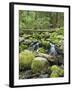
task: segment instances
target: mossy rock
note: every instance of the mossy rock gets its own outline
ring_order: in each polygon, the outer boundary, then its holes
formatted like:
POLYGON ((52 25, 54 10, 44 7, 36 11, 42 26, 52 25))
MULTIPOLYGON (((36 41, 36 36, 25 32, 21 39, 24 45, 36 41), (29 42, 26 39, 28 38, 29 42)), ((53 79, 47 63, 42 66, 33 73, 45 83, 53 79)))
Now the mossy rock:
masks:
POLYGON ((32 62, 31 68, 33 73, 43 73, 47 72, 48 68, 48 61, 44 58, 40 57, 36 57, 32 62))
POLYGON ((59 71, 59 76, 62 77, 64 76, 64 71, 65 70, 61 69, 59 71))
POLYGON ((54 64, 51 68, 52 73, 51 73, 50 77, 63 77, 64 75, 64 70, 59 67, 60 66, 55 65, 54 64))
POLYGON ((51 71, 56 71, 60 69, 57 65, 54 65, 51 67, 51 71))
POLYGON ((24 50, 24 51, 20 53, 19 58, 19 69, 22 70, 26 70, 31 68, 32 60, 34 59, 34 55, 33 52, 32 52, 28 50, 24 50))
POLYGON ((24 42, 24 44, 29 45, 30 45, 32 41, 29 39, 25 39, 24 42))
POLYGON ((55 78, 59 77, 59 74, 55 71, 53 71, 50 76, 50 78, 55 78))
POLYGON ((45 53, 45 49, 44 48, 40 48, 37 50, 41 53, 45 53))

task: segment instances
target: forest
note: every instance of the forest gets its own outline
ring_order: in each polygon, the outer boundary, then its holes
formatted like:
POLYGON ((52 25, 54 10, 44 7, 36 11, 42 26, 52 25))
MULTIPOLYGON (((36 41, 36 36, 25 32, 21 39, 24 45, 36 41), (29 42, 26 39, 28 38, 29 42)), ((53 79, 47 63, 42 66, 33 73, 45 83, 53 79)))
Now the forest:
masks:
POLYGON ((42 78, 54 78, 63 77, 64 75, 64 13, 62 12, 53 12, 37 11, 31 11, 19 10, 19 79, 42 78))

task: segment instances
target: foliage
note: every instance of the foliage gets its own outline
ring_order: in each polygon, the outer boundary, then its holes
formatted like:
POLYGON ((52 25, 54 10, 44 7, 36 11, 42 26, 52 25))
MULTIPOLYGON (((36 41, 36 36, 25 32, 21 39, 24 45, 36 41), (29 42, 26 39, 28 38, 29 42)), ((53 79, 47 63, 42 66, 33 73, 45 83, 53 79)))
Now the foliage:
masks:
POLYGON ((26 50, 22 52, 21 52, 19 56, 19 62, 20 70, 23 70, 31 68, 31 64, 33 59, 34 59, 34 54, 30 51, 26 50))
POLYGON ((19 47, 19 52, 24 51, 22 50, 27 49, 27 45, 21 44, 19 47))
POLYGON ((63 27, 64 23, 63 25, 64 21, 63 23, 64 19, 64 13, 59 12, 61 13, 57 12, 48 12, 34 11, 26 11, 20 10, 19 13, 19 22, 20 34, 24 32, 24 29, 30 29, 34 30, 41 29, 48 29, 52 28, 63 27))

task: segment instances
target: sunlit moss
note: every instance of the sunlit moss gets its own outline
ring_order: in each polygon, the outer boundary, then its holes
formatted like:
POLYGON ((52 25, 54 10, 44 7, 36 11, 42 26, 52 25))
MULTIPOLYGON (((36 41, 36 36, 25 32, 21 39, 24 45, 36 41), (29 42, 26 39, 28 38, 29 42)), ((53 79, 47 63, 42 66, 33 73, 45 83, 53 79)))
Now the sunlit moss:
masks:
POLYGON ((51 73, 50 77, 59 77, 64 76, 64 70, 59 67, 60 66, 55 65, 54 64, 51 68, 52 73, 51 73))
POLYGON ((51 68, 51 71, 55 71, 60 69, 59 68, 57 65, 53 65, 51 68))
POLYGON ((20 70, 28 69, 31 68, 32 61, 34 58, 34 54, 30 51, 26 50, 22 52, 21 52, 19 56, 19 62, 20 70))
POLYGON ((59 77, 59 74, 55 71, 53 71, 50 76, 50 78, 55 78, 59 77))

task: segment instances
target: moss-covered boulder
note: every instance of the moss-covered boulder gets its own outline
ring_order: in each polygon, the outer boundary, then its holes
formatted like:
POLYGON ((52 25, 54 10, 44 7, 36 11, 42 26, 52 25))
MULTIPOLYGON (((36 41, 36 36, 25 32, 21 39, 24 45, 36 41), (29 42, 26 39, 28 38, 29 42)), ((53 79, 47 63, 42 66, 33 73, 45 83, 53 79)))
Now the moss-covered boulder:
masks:
POLYGON ((55 71, 53 71, 50 76, 50 78, 55 78, 59 77, 59 74, 55 71))
POLYGON ((24 51, 20 53, 19 58, 19 66, 20 70, 25 70, 26 68, 26 70, 30 68, 31 68, 32 60, 34 59, 34 55, 33 52, 32 52, 28 50, 24 50, 24 51))
POLYGON ((63 77, 64 75, 64 70, 59 67, 60 66, 54 65, 51 67, 51 70, 52 72, 50 76, 52 78, 59 77, 63 77))
POLYGON ((57 65, 53 65, 51 68, 51 71, 58 71, 60 69, 57 65))
POLYGON ((48 68, 48 62, 45 58, 41 57, 36 57, 32 62, 31 68, 33 73, 43 73, 47 72, 48 68))

